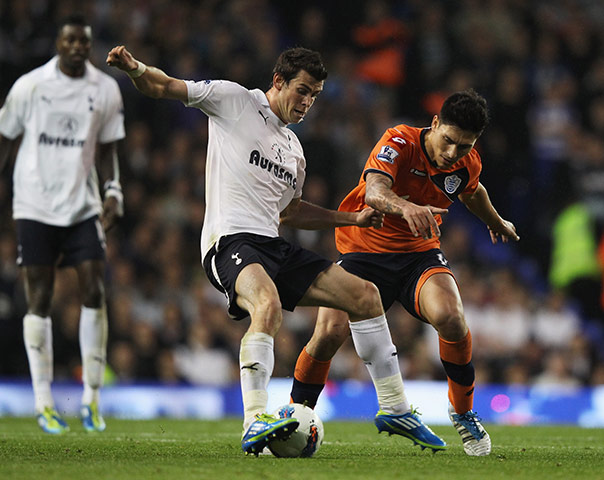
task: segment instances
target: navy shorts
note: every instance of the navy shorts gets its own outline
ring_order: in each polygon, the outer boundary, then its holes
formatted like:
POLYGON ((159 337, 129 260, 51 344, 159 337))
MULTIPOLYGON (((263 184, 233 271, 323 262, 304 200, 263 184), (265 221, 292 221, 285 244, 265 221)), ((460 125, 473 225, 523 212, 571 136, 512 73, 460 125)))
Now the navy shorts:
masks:
POLYGON ((77 224, 66 227, 50 225, 31 220, 21 219, 16 219, 16 233, 18 245, 18 253, 17 264, 21 266, 42 265, 56 265, 60 267, 65 267, 77 265, 86 260, 105 260, 106 241, 104 232, 97 215, 77 224))
POLYGON ((228 313, 234 320, 241 320, 250 314, 238 306, 236 300, 235 284, 239 274, 244 267, 250 264, 257 263, 261 265, 276 285, 282 306, 286 310, 292 312, 319 274, 331 266, 332 262, 315 253, 293 244, 280 237, 269 237, 253 234, 241 233, 221 237, 208 252, 203 261, 204 269, 212 285, 227 296, 229 304, 228 313))
POLYGON ((423 284, 432 274, 442 272, 452 275, 448 262, 440 249, 432 249, 424 252, 398 253, 350 253, 341 255, 337 263, 349 272, 375 284, 379 289, 384 311, 388 310, 395 301, 399 301, 410 314, 425 322, 420 313, 418 300, 420 288, 423 284))

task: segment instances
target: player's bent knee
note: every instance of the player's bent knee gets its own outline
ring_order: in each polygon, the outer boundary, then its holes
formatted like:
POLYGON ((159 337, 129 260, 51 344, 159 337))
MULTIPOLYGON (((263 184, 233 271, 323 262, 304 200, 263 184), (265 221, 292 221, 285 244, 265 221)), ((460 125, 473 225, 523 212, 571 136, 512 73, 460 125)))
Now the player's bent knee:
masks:
POLYGON ((272 335, 276 334, 280 327, 282 322, 282 307, 278 298, 268 296, 262 298, 255 302, 249 310, 252 324, 255 328, 256 331, 261 331, 272 335))
POLYGON ((351 320, 357 320, 377 317, 383 313, 383 309, 378 288, 372 283, 364 280, 361 287, 355 296, 350 308, 349 313, 351 317, 351 320))
POLYGON ((350 332, 348 325, 348 319, 346 315, 345 323, 338 321, 330 322, 321 326, 317 330, 317 336, 322 339, 322 342, 332 345, 340 345, 348 336, 350 332))
POLYGON ((463 339, 467 333, 468 329, 462 312, 455 310, 452 311, 444 312, 433 319, 429 321, 436 329, 441 337, 449 341, 457 341, 463 339))

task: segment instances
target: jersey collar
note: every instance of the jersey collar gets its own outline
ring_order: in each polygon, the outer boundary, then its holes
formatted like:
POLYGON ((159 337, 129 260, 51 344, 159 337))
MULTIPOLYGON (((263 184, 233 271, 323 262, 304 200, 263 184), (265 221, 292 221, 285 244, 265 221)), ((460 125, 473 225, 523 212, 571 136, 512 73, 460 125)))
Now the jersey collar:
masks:
POLYGON ((259 89, 255 89, 253 92, 263 108, 263 113, 268 116, 268 120, 272 123, 281 128, 288 126, 271 110, 270 104, 266 95, 263 91, 259 89))
POLYGON ((435 168, 438 168, 435 162, 433 162, 429 155, 425 146, 425 136, 428 131, 431 130, 431 127, 426 127, 421 130, 420 135, 420 145, 423 153, 429 164, 435 168))
MULTIPOLYGON (((55 55, 45 66, 43 73, 45 79, 57 79, 63 76, 71 78, 61 72, 59 66, 59 56, 55 55)), ((93 66, 89 60, 86 60, 85 65, 85 71, 83 76, 79 78, 72 80, 85 80, 92 83, 98 83, 98 72, 93 66)))

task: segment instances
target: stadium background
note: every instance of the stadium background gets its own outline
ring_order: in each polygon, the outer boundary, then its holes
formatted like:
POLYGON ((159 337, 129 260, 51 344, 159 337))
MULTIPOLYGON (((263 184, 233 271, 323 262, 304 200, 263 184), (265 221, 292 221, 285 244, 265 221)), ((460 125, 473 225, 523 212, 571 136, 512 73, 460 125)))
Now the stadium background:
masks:
MULTIPOLYGON (((18 76, 41 64, 54 54, 55 20, 73 11, 85 11, 93 26, 93 63, 109 72, 103 61, 109 48, 123 43, 141 60, 185 79, 228 78, 251 88, 267 89, 273 63, 281 48, 300 44, 321 51, 330 73, 324 91, 304 123, 293 127, 305 148, 309 168, 303 198, 333 209, 356 182, 367 155, 386 127, 399 123, 427 126, 447 93, 472 86, 490 101, 491 123, 477 145, 483 158, 483 181, 502 216, 514 222, 522 239, 517 245, 490 245, 487 229, 460 206, 453 207, 444 224, 442 245, 460 284, 468 322, 473 332, 477 383, 485 388, 486 407, 502 410, 515 391, 527 401, 536 392, 556 388, 556 399, 580 398, 589 411, 604 394, 604 346, 602 302, 602 234, 604 222, 604 4, 600 1, 449 0, 288 2, 262 0, 192 1, 95 1, 5 0, 0 3, 0 103, 18 76)), ((107 289, 110 324, 106 400, 113 391, 140 384, 158 386, 149 397, 173 390, 203 392, 193 403, 212 391, 233 406, 207 415, 237 411, 238 345, 247 323, 227 319, 223 297, 208 284, 199 260, 199 235, 204 213, 204 171, 207 124, 205 116, 176 102, 149 100, 137 92, 125 75, 116 75, 124 96, 127 137, 120 148, 126 216, 108 237, 107 289)), ((28 367, 22 342, 23 290, 15 263, 16 247, 11 211, 11 175, 6 169, 0 178, 0 387, 4 401, 0 414, 15 413, 14 406, 34 411, 28 388, 28 367), (16 403, 7 400, 14 392, 16 403)), ((444 377, 434 332, 395 306, 388 315, 405 379, 412 389, 426 384, 442 393, 444 377)), ((69 395, 80 376, 78 337, 79 300, 73 271, 59 274, 52 308, 56 379, 69 395)), ((310 337, 316 311, 306 307, 286 316, 277 340, 274 377, 290 377, 298 352, 310 337)), ((349 341, 334 359, 328 399, 352 385, 361 392, 369 378, 349 341)), ((285 236, 335 260, 333 232, 284 232, 285 236)), ((431 411, 430 395, 419 401, 421 409, 431 411)), ((547 412, 552 395, 544 395, 539 406, 547 412)), ((575 422, 578 416, 556 418, 575 422)))

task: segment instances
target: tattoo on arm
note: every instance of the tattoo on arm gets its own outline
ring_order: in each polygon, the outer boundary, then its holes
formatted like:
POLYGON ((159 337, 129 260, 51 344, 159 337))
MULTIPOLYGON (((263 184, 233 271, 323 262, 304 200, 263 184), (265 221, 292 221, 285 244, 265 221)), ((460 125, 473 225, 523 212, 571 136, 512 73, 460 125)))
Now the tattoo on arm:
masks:
POLYGON ((370 173, 367 175, 366 196, 366 203, 372 207, 384 213, 393 214, 401 214, 401 208, 397 204, 400 198, 392 191, 392 180, 388 177, 382 174, 376 173, 370 173))

